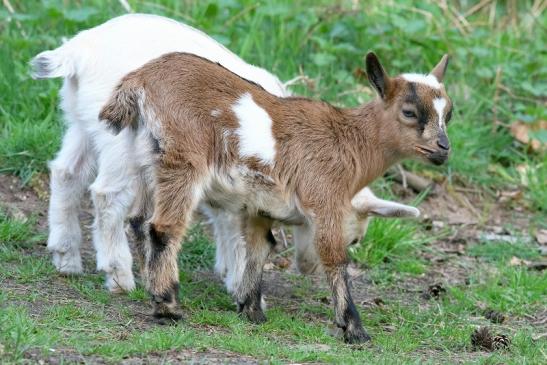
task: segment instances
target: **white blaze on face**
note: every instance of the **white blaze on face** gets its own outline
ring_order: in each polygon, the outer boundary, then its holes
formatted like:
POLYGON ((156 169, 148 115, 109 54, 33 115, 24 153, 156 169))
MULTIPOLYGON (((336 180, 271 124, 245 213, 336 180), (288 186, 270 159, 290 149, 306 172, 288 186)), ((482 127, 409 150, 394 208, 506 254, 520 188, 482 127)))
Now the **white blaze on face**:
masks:
POLYGON ((235 132, 239 139, 239 153, 241 157, 255 157, 267 164, 273 164, 275 157, 275 141, 272 132, 272 120, 266 111, 256 104, 249 93, 246 93, 231 107, 238 119, 239 127, 235 132))
POLYGON ((406 73, 408 74, 403 74, 402 77, 409 82, 412 82, 424 84, 432 88, 436 89, 440 89, 441 85, 435 76, 429 74, 427 75, 411 73, 406 73))
POLYGON ((443 129, 444 119, 443 121, 444 110, 447 104, 447 102, 445 98, 436 98, 433 100, 433 104, 434 108, 438 115, 438 118, 439 128, 443 129))

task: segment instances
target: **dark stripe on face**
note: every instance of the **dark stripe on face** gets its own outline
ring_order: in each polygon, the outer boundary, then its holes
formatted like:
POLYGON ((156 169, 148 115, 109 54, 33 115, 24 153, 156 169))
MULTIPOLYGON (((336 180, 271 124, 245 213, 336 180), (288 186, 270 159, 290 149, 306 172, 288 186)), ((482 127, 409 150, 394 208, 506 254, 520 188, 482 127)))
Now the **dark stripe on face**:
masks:
POLYGON ((417 111, 419 134, 423 134, 424 130, 429 118, 429 114, 428 109, 424 107, 416 91, 416 84, 413 82, 409 82, 409 91, 405 102, 415 105, 417 111))

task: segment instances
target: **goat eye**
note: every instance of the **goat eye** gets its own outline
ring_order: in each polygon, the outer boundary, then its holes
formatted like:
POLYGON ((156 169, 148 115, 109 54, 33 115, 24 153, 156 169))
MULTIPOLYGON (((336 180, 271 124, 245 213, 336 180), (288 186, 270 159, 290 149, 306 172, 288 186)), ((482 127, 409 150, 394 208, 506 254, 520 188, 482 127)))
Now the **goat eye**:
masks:
POLYGON ((445 120, 446 125, 451 119, 452 117, 452 110, 450 110, 447 114, 445 120))
POLYGON ((417 118, 417 116, 415 112, 411 110, 403 110, 403 115, 407 118, 417 118))

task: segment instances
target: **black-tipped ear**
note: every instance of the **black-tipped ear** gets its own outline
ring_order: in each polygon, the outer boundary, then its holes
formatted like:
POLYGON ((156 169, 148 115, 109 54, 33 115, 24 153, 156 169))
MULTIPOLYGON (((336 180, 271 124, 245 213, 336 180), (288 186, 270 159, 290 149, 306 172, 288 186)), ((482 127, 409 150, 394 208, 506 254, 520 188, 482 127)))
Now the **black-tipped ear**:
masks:
POLYGON ((430 73, 431 74, 440 82, 442 82, 449 62, 449 58, 448 54, 445 54, 439 62, 433 69, 430 73))
POLYGON ((389 77, 383 68, 378 58, 374 52, 369 52, 366 56, 366 70, 369 81, 376 90, 382 99, 386 97, 389 81, 389 77))

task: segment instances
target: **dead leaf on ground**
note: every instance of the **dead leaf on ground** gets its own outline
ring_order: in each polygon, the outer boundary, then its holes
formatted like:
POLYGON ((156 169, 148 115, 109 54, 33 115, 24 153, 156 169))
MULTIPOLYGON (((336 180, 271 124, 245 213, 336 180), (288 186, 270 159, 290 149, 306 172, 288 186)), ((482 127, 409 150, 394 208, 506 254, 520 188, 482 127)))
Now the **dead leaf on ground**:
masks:
POLYGON ((523 196, 523 192, 520 190, 513 190, 511 191, 501 191, 497 193, 497 197, 499 202, 502 203, 506 203, 512 201, 517 201, 521 200, 523 196))
POLYGON ((291 261, 284 257, 280 256, 278 256, 273 260, 273 264, 279 268, 281 269, 285 269, 289 267, 291 263, 291 261))
POLYGON ((529 150, 536 152, 540 152, 545 150, 546 144, 541 142, 540 140, 531 136, 531 132, 534 132, 547 129, 547 120, 541 120, 533 123, 525 123, 521 121, 517 121, 513 123, 510 128, 511 133, 517 141, 523 144, 528 146, 529 150))
POLYGON ((547 245, 547 230, 545 229, 538 229, 536 232, 535 237, 537 241, 540 245, 547 245))
POLYGON ((530 265, 530 262, 526 260, 518 258, 519 257, 514 256, 510 259, 509 264, 509 266, 526 266, 530 265))

